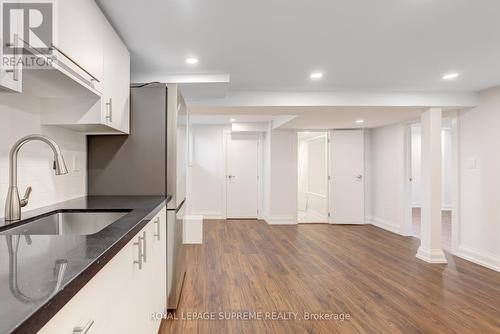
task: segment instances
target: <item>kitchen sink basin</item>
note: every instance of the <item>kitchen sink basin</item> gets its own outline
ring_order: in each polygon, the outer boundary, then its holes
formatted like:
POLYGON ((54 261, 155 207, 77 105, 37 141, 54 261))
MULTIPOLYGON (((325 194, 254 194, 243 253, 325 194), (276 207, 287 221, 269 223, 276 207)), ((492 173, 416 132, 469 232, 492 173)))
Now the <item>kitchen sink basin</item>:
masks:
POLYGON ((132 210, 121 210, 119 211, 82 211, 61 211, 33 218, 28 222, 0 232, 0 235, 90 235, 96 233, 115 222, 132 210))

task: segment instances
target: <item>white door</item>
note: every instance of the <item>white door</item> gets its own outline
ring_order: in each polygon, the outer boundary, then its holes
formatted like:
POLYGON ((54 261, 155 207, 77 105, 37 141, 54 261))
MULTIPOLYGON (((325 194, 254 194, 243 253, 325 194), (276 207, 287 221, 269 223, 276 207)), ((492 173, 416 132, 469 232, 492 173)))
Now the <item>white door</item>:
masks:
POLYGON ((259 157, 258 150, 258 136, 246 134, 227 134, 226 151, 226 213, 227 218, 258 218, 258 186, 259 182, 258 169, 259 157))
POLYGON ((330 188, 330 222, 336 224, 364 224, 364 139, 362 130, 339 130, 330 132, 330 175, 331 179, 330 188))

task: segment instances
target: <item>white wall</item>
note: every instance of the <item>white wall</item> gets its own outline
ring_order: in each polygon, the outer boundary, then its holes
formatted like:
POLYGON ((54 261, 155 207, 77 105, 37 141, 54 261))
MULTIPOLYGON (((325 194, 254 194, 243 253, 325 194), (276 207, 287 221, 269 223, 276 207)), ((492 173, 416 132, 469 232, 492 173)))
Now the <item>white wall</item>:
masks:
POLYGON ((370 198, 371 204, 371 217, 368 218, 373 224, 380 227, 400 234, 404 228, 404 184, 405 178, 404 174, 405 140, 405 127, 401 124, 372 129, 370 132, 370 144, 369 153, 371 157, 370 162, 371 194, 370 198))
POLYGON ((364 140, 364 184, 365 216, 365 223, 372 223, 371 217, 373 216, 372 209, 372 160, 371 145, 372 129, 366 129, 363 136, 364 140))
POLYGON ((225 159, 223 149, 223 131, 231 129, 229 126, 219 125, 193 125, 191 128, 191 136, 192 140, 191 151, 191 164, 189 174, 189 191, 188 195, 190 200, 189 214, 202 215, 206 218, 220 218, 224 216, 223 208, 225 180, 224 169, 224 163, 225 159))
MULTIPOLYGON (((224 191, 225 185, 223 131, 230 130, 230 126, 220 125, 191 125, 191 132, 191 164, 189 174, 189 202, 188 213, 194 215, 202 215, 206 218, 220 219, 225 216, 224 210, 225 195, 224 191)), ((296 223, 297 180, 296 173, 297 167, 296 144, 296 136, 293 130, 273 130, 269 124, 268 132, 265 134, 263 154, 263 187, 262 198, 263 208, 262 217, 272 224, 285 224, 296 223)))
POLYGON ((452 195, 453 186, 452 188, 453 176, 452 151, 452 138, 451 129, 443 129, 442 136, 442 194, 443 210, 452 210, 452 195))
POLYGON ((272 130, 268 135, 270 138, 270 187, 269 191, 270 197, 269 209, 266 213, 266 219, 269 224, 295 224, 297 220, 297 144, 296 133, 292 130, 272 130))
POLYGON ((9 161, 9 153, 12 146, 16 141, 25 135, 37 133, 47 135, 56 141, 60 146, 68 168, 69 173, 61 176, 55 176, 52 169, 53 157, 52 151, 46 144, 39 142, 32 142, 24 145, 20 150, 18 162, 18 186, 22 197, 27 186, 32 186, 33 190, 29 204, 22 210, 29 210, 77 197, 86 196, 86 139, 83 134, 58 127, 40 125, 40 100, 25 95, 2 93, 0 97, 0 217, 4 217, 4 205, 8 189, 9 161))
POLYGON ((265 218, 269 215, 271 207, 271 153, 271 138, 272 126, 272 122, 269 122, 266 133, 265 132, 263 147, 264 145, 263 154, 263 189, 262 193, 263 201, 263 212, 262 214, 265 218))
POLYGON ((460 210, 459 255, 479 263, 483 264, 500 271, 500 148, 500 87, 482 92, 480 105, 474 109, 462 112, 459 116, 459 150, 460 210))
MULTIPOLYGON (((420 124, 414 124, 411 128, 411 142, 412 150, 411 154, 412 184, 411 188, 412 196, 412 207, 421 207, 421 133, 420 124)), ((451 210, 452 204, 452 181, 451 132, 450 128, 444 128, 442 131, 442 193, 443 210, 451 210)))

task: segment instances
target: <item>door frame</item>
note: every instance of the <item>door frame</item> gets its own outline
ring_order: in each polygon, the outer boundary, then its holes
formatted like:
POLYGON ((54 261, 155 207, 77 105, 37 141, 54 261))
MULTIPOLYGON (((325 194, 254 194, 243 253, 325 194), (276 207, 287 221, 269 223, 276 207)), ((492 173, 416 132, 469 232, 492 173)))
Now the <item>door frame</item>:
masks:
MULTIPOLYGON (((254 219, 264 219, 263 210, 263 150, 263 146, 264 134, 255 132, 249 132, 245 134, 255 135, 258 143, 258 163, 258 196, 257 194, 258 210, 257 217, 254 219)), ((222 214, 222 219, 227 219, 227 193, 228 195, 227 187, 227 183, 228 167, 227 158, 228 151, 227 147, 228 143, 228 138, 232 133, 231 129, 226 129, 222 131, 222 151, 224 159, 223 164, 223 174, 221 175, 222 183, 222 196, 221 200, 222 214)))
MULTIPOLYGON (((451 194, 452 198, 451 213, 451 254, 456 255, 460 254, 459 245, 461 232, 460 219, 460 171, 459 138, 460 133, 459 129, 458 114, 457 110, 444 113, 443 118, 450 119, 451 125, 450 133, 451 135, 451 163, 452 175, 451 194)), ((403 228, 400 234, 407 236, 413 236, 412 229, 412 186, 410 179, 412 175, 411 164, 411 128, 412 124, 419 124, 420 120, 415 120, 405 124, 405 162, 404 166, 405 170, 404 197, 404 217, 403 228)))
POLYGON ((326 192, 327 214, 325 224, 331 224, 331 216, 330 193, 330 184, 331 180, 330 173, 330 130, 313 130, 301 129, 295 131, 295 146, 296 148, 294 153, 296 158, 295 171, 296 193, 297 197, 295 214, 296 216, 296 222, 300 223, 298 219, 298 197, 299 193, 298 172, 298 163, 299 159, 298 140, 299 140, 298 136, 299 132, 303 132, 322 133, 326 134, 326 160, 327 176, 326 180, 327 188, 326 192))

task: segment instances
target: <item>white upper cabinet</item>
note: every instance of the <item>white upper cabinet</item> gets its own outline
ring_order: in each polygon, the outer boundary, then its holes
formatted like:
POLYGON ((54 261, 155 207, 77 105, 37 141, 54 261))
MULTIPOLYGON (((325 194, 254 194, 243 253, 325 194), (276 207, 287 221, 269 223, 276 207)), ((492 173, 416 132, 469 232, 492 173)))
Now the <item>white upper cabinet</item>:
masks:
MULTIPOLYGON (((1 43, 0 52, 0 91, 18 92, 22 92, 22 63, 19 61, 21 56, 20 52, 17 52, 22 46, 19 36, 21 35, 22 27, 21 13, 18 9, 18 2, 10 2, 11 9, 9 13, 5 13, 10 18, 10 29, 11 29, 8 40, 4 40, 2 35, 0 38, 1 43)), ((3 4, 0 4, 0 18, 4 17, 4 8, 3 4)))
MULTIPOLYGON (((37 97, 41 100, 41 124, 62 126, 89 134, 129 134, 130 55, 127 48, 106 18, 94 0, 46 0, 45 4, 52 4, 52 23, 52 38, 46 40, 42 38, 36 39, 32 35, 24 36, 26 16, 31 19, 31 9, 29 3, 21 1, 9 2, 10 9, 0 5, 0 18, 8 9, 9 25, 8 41, 1 38, 0 57, 0 92, 17 92, 37 97), (22 66, 22 61, 29 59, 45 60, 43 69, 32 66, 22 66), (13 59, 12 66, 4 65, 4 59, 13 59), (28 54, 22 58, 23 46, 28 54), (46 53, 48 48, 52 55, 46 53)), ((42 11, 42 23, 45 18, 46 13, 42 11)))
POLYGON ((94 0, 56 0, 54 3, 54 23, 53 27, 54 31, 53 40, 54 53, 62 64, 67 67, 83 80, 98 91, 102 93, 103 79, 103 30, 107 22, 94 0))
POLYGON ((104 122, 108 125, 124 133, 129 133, 129 129, 130 69, 130 55, 128 50, 118 35, 109 23, 105 22, 103 30, 103 48, 104 54, 103 58, 104 62, 103 75, 104 85, 103 89, 104 115, 104 122))
POLYGON ((99 8, 93 0, 54 0, 54 27, 53 50, 56 60, 53 71, 27 71, 26 82, 30 92, 34 92, 43 99, 41 119, 42 124, 63 126, 89 134, 129 134, 129 126, 130 55, 127 48, 99 8))

